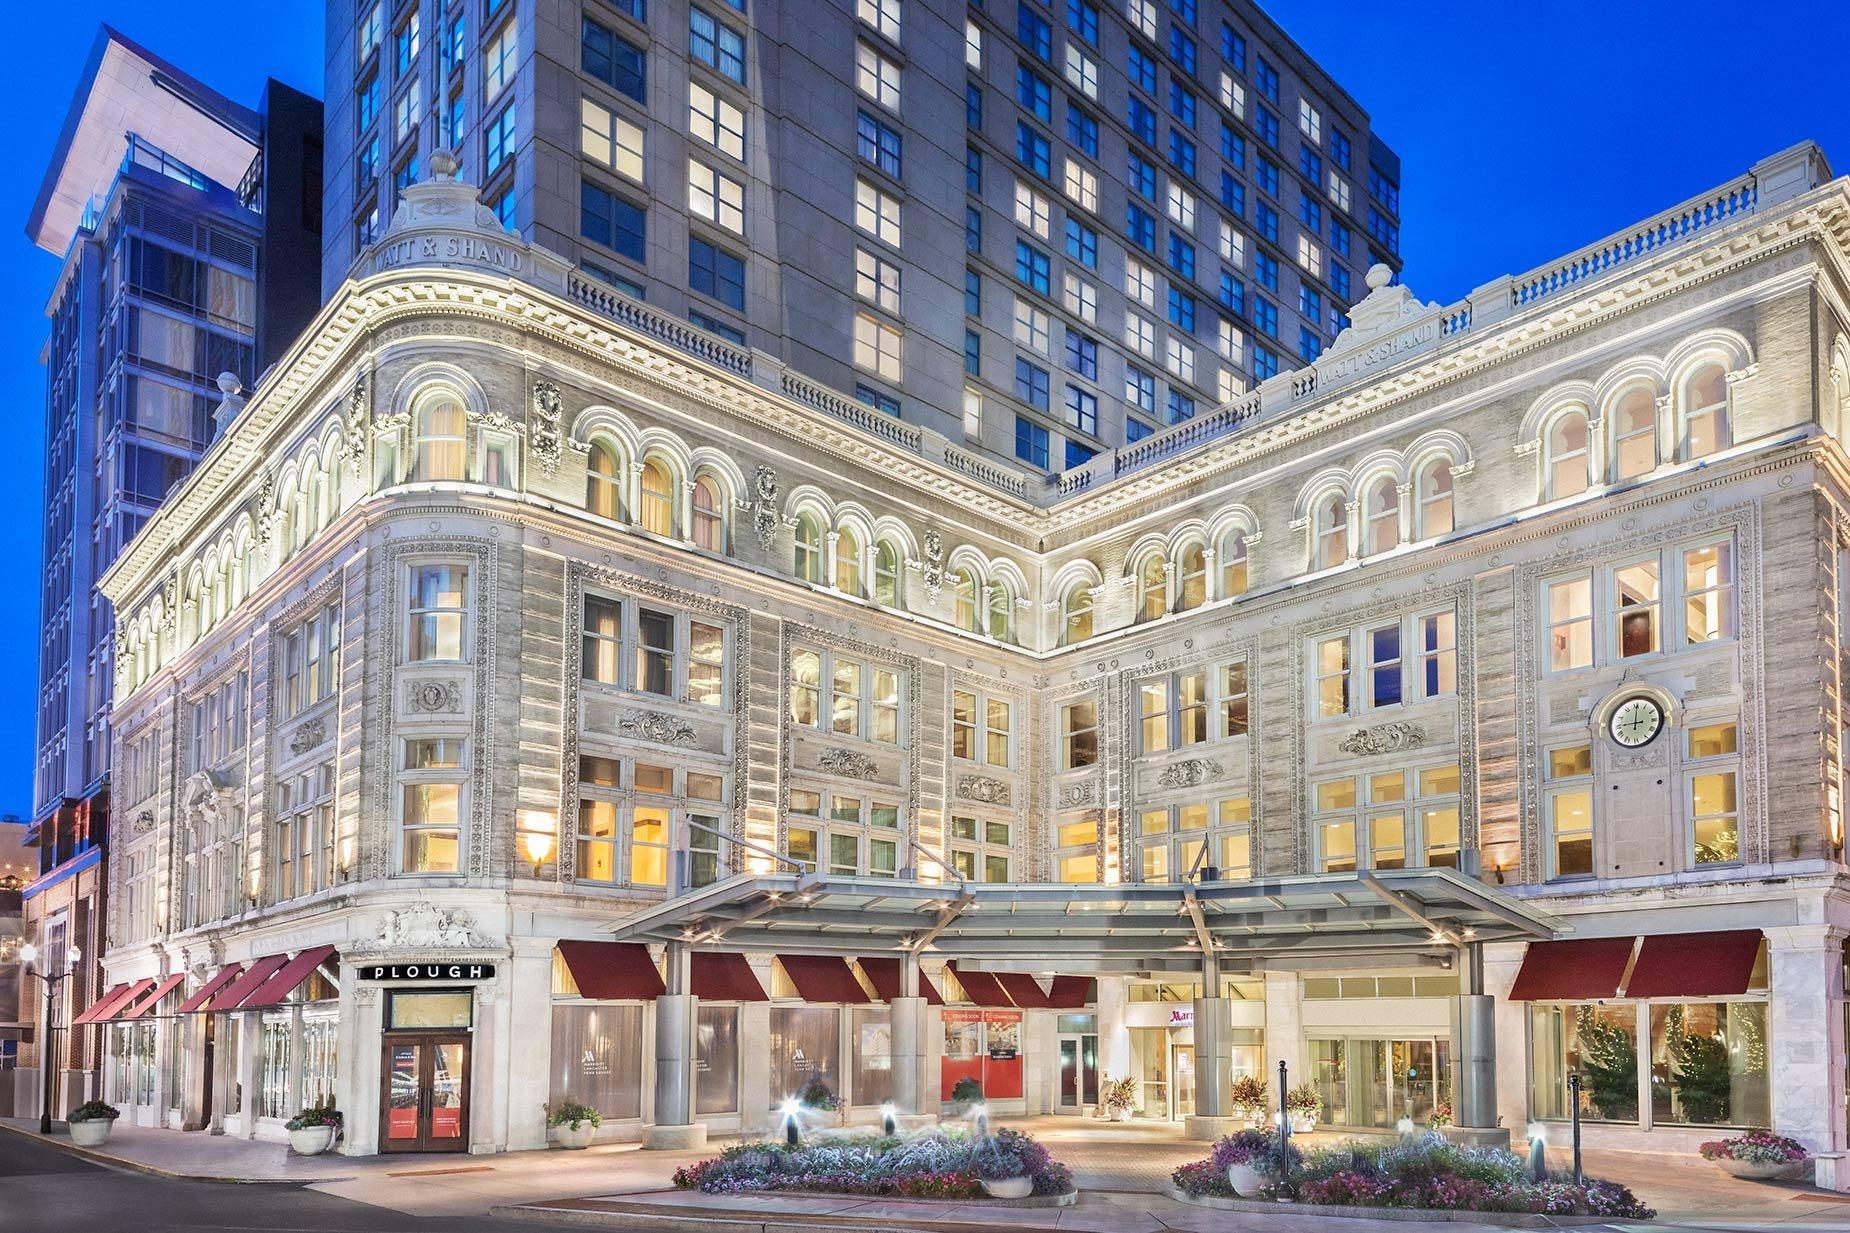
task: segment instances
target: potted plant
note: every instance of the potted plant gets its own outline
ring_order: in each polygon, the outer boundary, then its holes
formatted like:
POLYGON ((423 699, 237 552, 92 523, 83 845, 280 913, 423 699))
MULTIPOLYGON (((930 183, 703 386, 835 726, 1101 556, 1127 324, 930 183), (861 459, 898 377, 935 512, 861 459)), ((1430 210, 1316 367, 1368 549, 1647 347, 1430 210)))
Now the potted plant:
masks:
POLYGON ((984 1094, 981 1084, 976 1078, 967 1076, 956 1081, 952 1088, 950 1099, 954 1116, 963 1117, 971 1107, 984 1101, 984 1094))
POLYGON ((1427 1122, 1429 1128, 1435 1130, 1441 1130, 1453 1124, 1453 1110, 1451 1104, 1446 1101, 1440 1101, 1435 1106, 1427 1122))
POLYGON ((341 1115, 330 1103, 305 1107, 285 1123, 292 1151, 298 1155, 309 1156, 321 1154, 331 1147, 341 1128, 341 1115))
POLYGON ((1134 1078, 1127 1076, 1118 1079, 1106 1078, 1100 1090, 1100 1107, 1110 1121, 1119 1122, 1129 1120, 1134 1110, 1136 1083, 1134 1078))
POLYGON ((1321 1094, 1313 1084, 1304 1084, 1288 1090, 1285 1100, 1285 1106, 1294 1133, 1307 1133, 1313 1130, 1322 1107, 1321 1094))
POLYGON ((1246 1075, 1234 1079, 1231 1089, 1231 1105, 1235 1116, 1242 1118, 1249 1128, 1262 1127, 1266 1121, 1268 1094, 1264 1082, 1256 1076, 1246 1075))
MULTIPOLYGON (((1283 1160, 1278 1137, 1266 1130, 1246 1129, 1223 1138, 1214 1146, 1211 1161, 1217 1171, 1223 1171, 1230 1186, 1241 1197, 1261 1197, 1283 1173, 1283 1160)), ((1294 1163, 1299 1157, 1296 1149, 1286 1145, 1284 1151, 1294 1163)))
POLYGON ((799 1103, 808 1110, 823 1113, 834 1113, 841 1109, 840 1099, 823 1079, 816 1078, 809 1081, 800 1094, 799 1103))
POLYGON ((1775 1134, 1765 1129, 1754 1129, 1733 1138, 1702 1143, 1698 1149, 1702 1157, 1713 1162, 1723 1171, 1735 1177, 1756 1180, 1774 1179, 1790 1173, 1807 1158, 1807 1150, 1793 1139, 1775 1134))
POLYGON ((988 1136, 979 1143, 971 1156, 982 1190, 992 1198, 1009 1199, 1025 1198, 1032 1193, 1033 1183, 1021 1154, 998 1137, 988 1136))
POLYGON ((598 1111, 584 1104, 569 1101, 546 1106, 549 1126, 554 1129, 561 1147, 576 1150, 588 1148, 602 1119, 598 1111))
POLYGON ((69 1113, 67 1120, 73 1144, 83 1147, 99 1147, 108 1140, 114 1120, 120 1116, 120 1111, 115 1107, 99 1100, 91 1100, 80 1105, 69 1113))

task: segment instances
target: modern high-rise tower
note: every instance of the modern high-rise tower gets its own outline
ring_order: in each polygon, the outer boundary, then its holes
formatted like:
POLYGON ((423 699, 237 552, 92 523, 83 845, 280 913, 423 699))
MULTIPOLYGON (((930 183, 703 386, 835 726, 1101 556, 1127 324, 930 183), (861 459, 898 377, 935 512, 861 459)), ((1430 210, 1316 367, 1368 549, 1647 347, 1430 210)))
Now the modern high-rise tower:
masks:
POLYGON ((798 3, 662 0, 331 0, 327 25, 328 219, 323 238, 323 293, 332 294, 437 147, 453 147, 503 222, 608 286, 614 311, 633 313, 635 300, 736 345, 753 347, 829 389, 1028 469, 1054 473, 1218 406, 1275 373, 1311 362, 1333 338, 1373 262, 1398 270, 1399 158, 1370 132, 1368 113, 1255 5, 1242 0, 1027 0, 983 6, 940 0, 808 0, 798 3))

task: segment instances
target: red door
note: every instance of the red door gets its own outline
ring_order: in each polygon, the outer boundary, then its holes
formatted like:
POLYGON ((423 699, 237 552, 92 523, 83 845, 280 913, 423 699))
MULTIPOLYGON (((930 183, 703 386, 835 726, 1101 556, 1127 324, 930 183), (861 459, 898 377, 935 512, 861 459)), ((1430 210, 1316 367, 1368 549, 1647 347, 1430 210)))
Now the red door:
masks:
POLYGON ((468 1145, 469 1037, 458 1035, 393 1035, 384 1038, 382 1069, 380 1146, 382 1151, 465 1151, 468 1145))

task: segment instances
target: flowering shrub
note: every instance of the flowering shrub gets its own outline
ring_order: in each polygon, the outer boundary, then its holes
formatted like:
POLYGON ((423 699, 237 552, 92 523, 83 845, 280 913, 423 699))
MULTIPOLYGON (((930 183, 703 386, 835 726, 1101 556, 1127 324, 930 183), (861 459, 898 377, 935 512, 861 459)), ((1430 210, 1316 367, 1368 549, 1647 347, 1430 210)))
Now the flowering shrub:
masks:
MULTIPOLYGON (((1409 1143, 1351 1143, 1319 1149, 1304 1159, 1300 1168, 1294 1159, 1292 1174, 1303 1202, 1314 1205, 1561 1215, 1584 1215, 1647 1219, 1655 1214, 1622 1185, 1591 1179, 1576 1187, 1568 1174, 1557 1174, 1541 1184, 1531 1180, 1524 1160, 1509 1151, 1456 1145, 1434 1132, 1409 1143)), ((1226 1166, 1239 1160, 1279 1177, 1275 1138, 1250 1131, 1221 1140, 1210 1159, 1183 1166, 1172 1175, 1177 1188, 1191 1196, 1232 1196, 1226 1178, 1226 1166), (1272 1143, 1269 1160, 1255 1141, 1238 1142, 1245 1135, 1272 1143)))
POLYGON ((980 1180, 1027 1176, 1035 1194, 1060 1194, 1073 1189, 1070 1169, 1054 1160, 1042 1144, 1022 1132, 1007 1127, 983 1139, 961 1128, 936 1128, 894 1138, 871 1132, 854 1132, 822 1138, 791 1148, 780 1142, 742 1144, 726 1149, 721 1155, 677 1170, 673 1185, 717 1195, 767 1191, 812 1191, 911 1198, 964 1199, 982 1196, 980 1180))
POLYGON ((1248 1129, 1224 1137, 1215 1143, 1209 1159, 1185 1165, 1172 1172, 1172 1180, 1176 1187, 1192 1197, 1212 1196, 1231 1197, 1234 1193, 1227 1179, 1228 1166, 1243 1163, 1270 1180, 1279 1180, 1283 1171, 1281 1162, 1288 1157, 1295 1171, 1303 1158, 1296 1148, 1286 1144, 1281 1156, 1279 1138, 1273 1133, 1248 1129))
POLYGON ((1754 1129, 1733 1138, 1702 1143, 1698 1148, 1702 1158, 1710 1160, 1729 1159, 1756 1164, 1796 1163, 1805 1159, 1808 1154, 1802 1145, 1790 1138, 1775 1134, 1765 1129, 1754 1129))
POLYGON ((1288 1091, 1285 1100, 1285 1105, 1287 1112, 1300 1115, 1315 1115, 1321 1112, 1322 1098, 1318 1088, 1311 1084, 1303 1084, 1288 1091))
POLYGON ((1262 1117, 1269 1102, 1268 1092, 1263 1081, 1255 1076, 1247 1075, 1236 1078, 1231 1085, 1231 1104, 1236 1113, 1251 1117, 1262 1117))

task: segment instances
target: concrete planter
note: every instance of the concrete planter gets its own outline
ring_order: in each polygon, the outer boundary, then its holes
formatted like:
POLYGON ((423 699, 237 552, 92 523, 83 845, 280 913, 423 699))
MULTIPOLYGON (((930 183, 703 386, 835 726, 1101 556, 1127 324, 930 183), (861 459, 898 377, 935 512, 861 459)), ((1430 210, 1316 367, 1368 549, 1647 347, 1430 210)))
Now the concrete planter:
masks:
POLYGON ((1712 1162, 1723 1172, 1733 1177, 1748 1180, 1774 1180, 1792 1175, 1804 1165, 1806 1161, 1765 1163, 1737 1160, 1730 1158, 1717 1158, 1712 1162))
POLYGON ((71 1139, 74 1144, 81 1147, 99 1147, 106 1143, 109 1138, 114 1122, 111 1118, 96 1118, 80 1121, 73 1121, 68 1123, 71 1139))
POLYGON ((1020 1199, 1028 1197, 1032 1192, 1033 1184, 1030 1178, 1024 1176, 1004 1179, 979 1179, 981 1185, 986 1194, 993 1198, 1002 1199, 1020 1199))
POLYGON ((336 1127, 330 1124, 288 1130, 291 1150, 297 1155, 312 1156, 324 1153, 332 1146, 335 1137, 336 1127))
POLYGON ((1255 1197, 1261 1195, 1267 1188, 1266 1179, 1260 1171, 1245 1163, 1233 1163, 1228 1166, 1228 1181, 1237 1194, 1243 1197, 1255 1197))
POLYGON ((579 1123, 576 1127, 569 1125, 560 1125, 553 1128, 560 1148, 575 1150, 586 1149, 592 1144, 597 1128, 587 1121, 579 1123))

